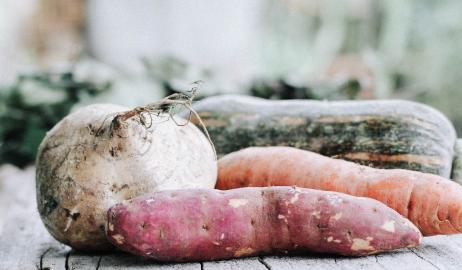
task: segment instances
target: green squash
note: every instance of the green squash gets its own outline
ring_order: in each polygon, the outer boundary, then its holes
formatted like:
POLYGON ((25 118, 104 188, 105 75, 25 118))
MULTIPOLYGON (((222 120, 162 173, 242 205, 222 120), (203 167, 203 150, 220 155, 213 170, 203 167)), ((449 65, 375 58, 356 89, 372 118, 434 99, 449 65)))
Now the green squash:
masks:
POLYGON ((196 103, 194 107, 206 125, 219 156, 251 146, 291 146, 316 152, 327 156, 344 159, 378 168, 401 168, 436 174, 445 177, 450 178, 456 138, 456 132, 450 121, 440 112, 428 106, 414 102, 398 100, 366 101, 335 101, 291 100, 267 100, 248 96, 224 95, 204 99, 196 103))

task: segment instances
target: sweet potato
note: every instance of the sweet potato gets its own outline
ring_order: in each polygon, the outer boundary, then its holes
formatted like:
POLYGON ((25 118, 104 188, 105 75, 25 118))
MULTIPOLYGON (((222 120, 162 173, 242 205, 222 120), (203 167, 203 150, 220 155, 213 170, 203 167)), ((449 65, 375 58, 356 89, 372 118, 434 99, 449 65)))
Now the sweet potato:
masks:
POLYGON ((369 197, 381 201, 412 221, 421 231, 425 235, 462 233, 462 186, 447 179, 435 175, 400 169, 376 169, 346 161, 330 158, 311 152, 288 147, 255 147, 245 149, 228 155, 219 160, 219 167, 217 189, 227 189, 251 186, 295 186, 346 193, 354 196, 369 197))
POLYGON ((123 250, 139 255, 161 261, 185 261, 226 259, 263 254, 313 252, 332 253, 350 256, 359 256, 377 253, 405 247, 414 247, 420 243, 421 235, 417 228, 409 221, 382 203, 368 198, 361 198, 339 193, 289 187, 272 187, 268 188, 246 188, 224 191, 205 189, 162 191, 149 196, 138 197, 126 203, 116 205, 108 211, 107 238, 114 244, 123 250))

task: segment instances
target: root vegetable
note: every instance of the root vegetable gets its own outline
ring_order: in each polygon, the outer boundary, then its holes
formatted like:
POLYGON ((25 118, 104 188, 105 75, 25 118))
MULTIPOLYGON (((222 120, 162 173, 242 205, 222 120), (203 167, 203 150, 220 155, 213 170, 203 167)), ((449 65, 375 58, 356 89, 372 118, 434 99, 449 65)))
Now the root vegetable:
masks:
MULTIPOLYGON (((48 230, 57 240, 74 248, 87 251, 108 249, 112 247, 105 237, 104 226, 106 222, 106 213, 110 206, 121 201, 143 194, 166 189, 191 188, 212 188, 216 180, 216 161, 213 148, 208 140, 197 127, 190 123, 183 126, 178 125, 164 110, 155 111, 148 107, 143 107, 132 110, 119 106, 99 104, 85 107, 71 114, 58 123, 46 136, 40 146, 36 164, 37 168, 36 180, 38 208, 43 222, 48 230)), ((168 108, 170 99, 162 101, 162 108, 168 108)))
POLYGON ((293 185, 301 187, 340 192, 358 196, 373 198, 386 204, 410 220, 421 230, 424 235, 451 234, 462 232, 462 186, 447 179, 435 175, 399 169, 376 169, 341 160, 333 159, 311 152, 288 147, 254 147, 231 153, 218 161, 218 172, 217 189, 227 189, 243 187, 282 186, 293 185))
POLYGON ((377 253, 405 247, 414 247, 421 242, 421 234, 413 224, 393 210, 378 201, 367 198, 359 198, 339 193, 288 187, 272 187, 270 188, 246 188, 224 191, 208 189, 165 191, 143 196, 115 206, 108 211, 107 237, 116 246, 128 252, 161 261, 186 261, 226 259, 263 254, 312 252, 331 253, 349 256, 359 256, 377 253))

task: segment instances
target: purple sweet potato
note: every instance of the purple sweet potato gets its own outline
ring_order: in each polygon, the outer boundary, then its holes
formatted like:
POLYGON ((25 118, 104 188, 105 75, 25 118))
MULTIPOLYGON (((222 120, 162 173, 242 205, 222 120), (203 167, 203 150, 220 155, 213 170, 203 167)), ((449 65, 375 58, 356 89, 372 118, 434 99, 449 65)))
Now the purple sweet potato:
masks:
POLYGON ((380 202, 372 199, 356 197, 340 193, 288 187, 270 187, 266 188, 243 188, 225 191, 206 189, 161 191, 148 196, 139 197, 127 202, 113 206, 108 212, 107 237, 115 245, 121 249, 135 254, 161 261, 179 262, 186 261, 227 259, 264 254, 312 252, 332 253, 348 256, 360 256, 420 245, 422 235, 413 224, 393 210, 380 202))

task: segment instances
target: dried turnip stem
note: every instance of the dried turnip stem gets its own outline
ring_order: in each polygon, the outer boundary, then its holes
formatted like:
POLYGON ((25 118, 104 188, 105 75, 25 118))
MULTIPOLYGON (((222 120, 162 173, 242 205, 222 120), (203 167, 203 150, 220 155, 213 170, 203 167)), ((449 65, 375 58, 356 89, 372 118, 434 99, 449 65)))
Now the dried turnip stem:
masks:
MULTIPOLYGON (((151 128, 146 123, 144 115, 146 112, 151 118, 152 114, 159 116, 162 114, 168 114, 170 119, 180 126, 187 125, 190 121, 192 116, 196 117, 199 123, 201 128, 206 136, 214 151, 215 159, 217 159, 216 151, 206 126, 197 112, 192 108, 192 104, 197 92, 197 87, 195 86, 190 91, 183 93, 176 93, 168 96, 156 102, 144 106, 140 106, 128 111, 118 113, 113 119, 111 125, 111 132, 120 129, 124 122, 134 117, 138 117, 140 121, 146 128, 151 128), (177 106, 183 106, 190 111, 186 124, 177 123, 174 117, 173 109, 177 106)), ((152 118, 150 123, 152 124, 152 118)))

